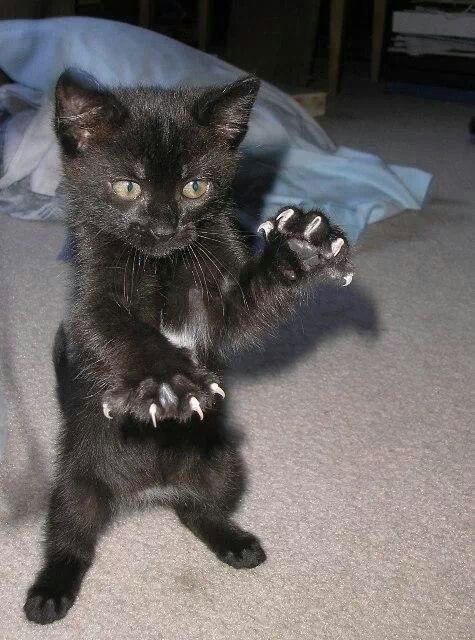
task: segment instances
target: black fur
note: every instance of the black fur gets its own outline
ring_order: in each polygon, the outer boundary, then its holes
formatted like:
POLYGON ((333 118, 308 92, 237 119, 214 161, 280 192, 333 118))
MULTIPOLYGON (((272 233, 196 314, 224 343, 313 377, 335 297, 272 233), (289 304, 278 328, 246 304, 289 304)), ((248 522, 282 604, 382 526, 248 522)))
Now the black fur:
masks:
POLYGON ((244 487, 243 466, 235 437, 223 420, 224 401, 210 391, 210 384, 220 381, 220 363, 227 350, 249 345, 292 309, 301 292, 320 276, 342 280, 349 270, 347 241, 336 256, 331 252, 331 242, 344 235, 324 218, 309 239, 304 231, 319 212, 298 212, 280 230, 275 219, 262 253, 252 256, 237 229, 232 213, 231 188, 238 161, 237 147, 244 136, 258 86, 256 78, 245 78, 227 87, 173 90, 143 89, 107 91, 90 79, 67 72, 57 81, 55 126, 61 146, 68 201, 68 224, 75 246, 70 312, 58 331, 54 351, 58 395, 63 417, 55 481, 48 514, 44 566, 29 591, 24 609, 29 620, 43 624, 62 618, 74 602, 84 576, 93 561, 96 541, 119 507, 153 503, 173 507, 182 523, 198 536, 221 560, 237 568, 253 568, 266 559, 257 537, 240 529, 231 518, 244 487), (142 187, 139 199, 121 200, 111 187, 116 180, 132 180, 142 187), (192 201, 182 196, 183 185, 195 179, 209 180, 209 191, 192 201), (202 422, 189 406, 193 395, 205 413, 202 422), (157 428, 152 427, 150 404, 157 405, 157 428), (111 421, 103 414, 103 402, 109 408, 111 421), (162 396, 165 382, 169 396, 162 396))

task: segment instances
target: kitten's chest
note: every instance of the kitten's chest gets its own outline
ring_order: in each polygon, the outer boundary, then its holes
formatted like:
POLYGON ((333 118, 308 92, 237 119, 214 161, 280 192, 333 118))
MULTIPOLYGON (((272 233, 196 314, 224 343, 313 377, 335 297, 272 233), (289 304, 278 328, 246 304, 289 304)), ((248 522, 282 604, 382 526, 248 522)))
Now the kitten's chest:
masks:
POLYGON ((197 352, 207 350, 225 315, 225 299, 232 282, 232 267, 225 262, 225 257, 221 255, 212 257, 213 262, 202 261, 198 262, 166 260, 158 262, 144 261, 141 269, 124 269, 123 280, 119 283, 125 292, 123 296, 123 306, 135 307, 138 314, 144 321, 158 329, 175 346, 197 352))
POLYGON ((174 345, 181 348, 187 348, 194 352, 200 349, 206 349, 210 342, 211 336, 210 326, 211 316, 209 302, 205 301, 201 290, 192 287, 184 291, 175 291, 168 296, 160 312, 160 329, 164 336, 174 345))

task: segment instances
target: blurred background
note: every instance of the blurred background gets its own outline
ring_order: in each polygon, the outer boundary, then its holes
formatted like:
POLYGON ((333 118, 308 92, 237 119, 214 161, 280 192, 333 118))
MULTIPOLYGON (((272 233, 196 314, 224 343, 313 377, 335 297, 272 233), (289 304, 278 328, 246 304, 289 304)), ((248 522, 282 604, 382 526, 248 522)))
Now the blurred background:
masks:
MULTIPOLYGON (((1 0, 0 19, 46 17, 72 15, 99 17, 140 25, 216 55, 297 95, 303 93, 302 102, 316 115, 323 111, 326 92, 334 94, 350 86, 353 77, 370 78, 372 82, 383 82, 387 90, 419 93, 425 96, 436 95, 442 87, 453 91, 475 89, 475 52, 474 3, 468 0, 297 0, 175 0, 7 0, 1 0), (314 92, 321 95, 305 95, 314 92)), ((450 91, 442 93, 445 98, 450 95, 450 91)))

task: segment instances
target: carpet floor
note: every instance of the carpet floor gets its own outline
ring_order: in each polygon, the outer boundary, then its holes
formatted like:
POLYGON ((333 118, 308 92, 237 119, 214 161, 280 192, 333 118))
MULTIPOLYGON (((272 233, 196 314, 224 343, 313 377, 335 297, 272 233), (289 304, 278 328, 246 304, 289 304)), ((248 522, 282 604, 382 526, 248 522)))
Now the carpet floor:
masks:
POLYGON ((250 485, 237 519, 260 536, 267 553, 267 563, 253 570, 238 572, 221 563, 166 510, 140 513, 120 520, 103 539, 80 596, 67 618, 45 629, 26 622, 21 609, 26 590, 40 563, 41 525, 58 423, 49 346, 64 309, 66 267, 55 260, 63 237, 62 226, 0 218, 0 339, 1 383, 9 404, 9 433, 0 472, 2 525, 0 532, 0 637, 6 640, 113 640, 469 640, 471 592, 469 553, 470 428, 473 424, 474 338, 473 277, 475 266, 475 146, 467 137, 470 107, 384 94, 359 83, 331 102, 322 124, 338 143, 380 154, 387 162, 416 165, 435 174, 432 199, 423 212, 408 212, 372 226, 356 246, 356 276, 349 289, 318 291, 309 306, 258 353, 248 354, 237 361, 225 385, 232 420, 243 430, 250 485))

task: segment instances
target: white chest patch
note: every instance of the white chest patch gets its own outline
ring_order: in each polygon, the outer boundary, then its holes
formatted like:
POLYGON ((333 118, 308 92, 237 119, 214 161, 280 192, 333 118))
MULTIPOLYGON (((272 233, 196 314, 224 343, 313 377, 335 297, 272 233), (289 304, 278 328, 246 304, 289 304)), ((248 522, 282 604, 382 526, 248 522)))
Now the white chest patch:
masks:
POLYGON ((202 297, 194 290, 190 290, 187 305, 187 310, 186 315, 179 326, 169 326, 162 314, 161 329, 162 334, 175 346, 181 348, 187 348, 193 352, 200 347, 206 347, 210 342, 210 331, 207 313, 202 297))
POLYGON ((135 494, 132 499, 135 504, 146 506, 157 502, 163 505, 169 505, 171 506, 184 498, 192 501, 200 498, 192 489, 180 487, 181 488, 171 485, 154 485, 135 494))
POLYGON ((161 328, 162 334, 175 346, 181 348, 186 348, 195 351, 198 340, 197 332, 193 330, 188 326, 186 326, 179 330, 168 328, 162 323, 161 328))

